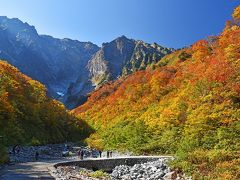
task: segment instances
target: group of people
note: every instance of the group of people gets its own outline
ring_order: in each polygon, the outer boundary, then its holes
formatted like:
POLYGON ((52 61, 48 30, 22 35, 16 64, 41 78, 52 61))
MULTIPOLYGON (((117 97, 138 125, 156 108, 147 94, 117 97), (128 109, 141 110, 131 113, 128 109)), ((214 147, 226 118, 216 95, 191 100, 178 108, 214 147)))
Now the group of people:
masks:
MULTIPOLYGON (((100 157, 101 159, 102 155, 102 151, 101 150, 91 149, 90 150, 82 148, 77 151, 78 158, 82 160, 85 158, 83 157, 100 157)), ((21 149, 19 145, 15 145, 12 149, 12 152, 14 155, 19 154, 19 153, 21 149)), ((40 155, 38 150, 36 150, 34 156, 35 154, 35 160, 37 161, 39 159, 39 155, 40 155)), ((108 150, 107 153, 107 158, 113 157, 112 156, 112 151, 108 150)), ((69 150, 69 146, 68 148, 65 144, 64 150, 67 151, 69 150)))
POLYGON ((83 160, 85 152, 83 149, 80 149, 80 151, 79 149, 77 153, 78 157, 79 158, 82 160, 83 160))
POLYGON ((99 157, 97 156, 102 157, 102 151, 101 150, 97 150, 93 149, 94 150, 90 149, 91 150, 83 149, 82 148, 77 151, 78 158, 82 159, 81 160, 85 157, 99 157))
MULTIPOLYGON (((94 157, 100 157, 101 159, 102 155, 102 151, 100 150, 91 150, 79 149, 77 152, 78 158, 82 160, 84 160, 82 159, 86 156, 87 158, 87 156, 94 157), (97 154, 99 155, 96 155, 97 154)), ((107 158, 113 157, 112 156, 113 152, 108 150, 107 153, 107 158)))

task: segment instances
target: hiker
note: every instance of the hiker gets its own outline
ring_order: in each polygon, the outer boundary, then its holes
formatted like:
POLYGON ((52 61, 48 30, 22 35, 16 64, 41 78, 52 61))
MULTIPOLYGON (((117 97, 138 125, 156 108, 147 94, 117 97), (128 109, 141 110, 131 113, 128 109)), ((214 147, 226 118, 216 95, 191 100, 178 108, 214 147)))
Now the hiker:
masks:
POLYGON ((110 151, 109 154, 110 157, 112 157, 112 151, 110 151))
POLYGON ((89 152, 89 157, 92 157, 93 159, 94 155, 94 149, 90 149, 89 152))
POLYGON ((107 151, 107 158, 109 158, 109 151, 107 151))
POLYGON ((15 145, 14 147, 13 145, 12 152, 15 156, 16 151, 16 147, 19 145, 15 145))
POLYGON ((15 149, 17 154, 19 154, 20 150, 20 146, 18 145, 15 149))
POLYGON ((15 145, 14 147, 13 145, 12 152, 14 155, 16 154, 19 154, 20 150, 20 146, 19 145, 15 145))
POLYGON ((35 153, 35 160, 37 161, 39 156, 39 152, 37 150, 35 153))
POLYGON ((81 150, 80 148, 77 152, 77 153, 79 160, 81 155, 81 150))
POLYGON ((82 161, 83 160, 84 154, 84 150, 82 149, 80 153, 80 157, 82 161))
POLYGON ((102 152, 103 151, 99 150, 99 155, 101 159, 102 156, 102 152))

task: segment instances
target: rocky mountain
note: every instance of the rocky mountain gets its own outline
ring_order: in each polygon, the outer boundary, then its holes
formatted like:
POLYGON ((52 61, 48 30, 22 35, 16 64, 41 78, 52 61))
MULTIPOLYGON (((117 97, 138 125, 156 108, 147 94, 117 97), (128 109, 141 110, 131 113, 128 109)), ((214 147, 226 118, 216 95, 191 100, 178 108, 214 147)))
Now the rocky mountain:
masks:
MULTIPOLYGON (((160 60, 164 56, 169 53, 173 52, 173 49, 163 47, 155 43, 153 44, 149 44, 139 40, 129 39, 124 36, 122 36, 108 43, 103 43, 101 49, 95 53, 93 57, 89 61, 87 67, 89 73, 89 77, 87 80, 80 76, 77 82, 70 87, 68 93, 66 94, 68 98, 66 101, 69 105, 73 107, 77 106, 75 99, 82 99, 86 93, 86 92, 90 92, 88 87, 93 87, 97 88, 107 82, 111 80, 115 80, 120 77, 126 75, 130 74, 138 70, 142 70, 146 68, 149 64, 154 64, 160 60), (82 88, 84 85, 85 89, 82 88), (85 84, 83 85, 84 80, 85 84)), ((77 102, 81 104, 81 101, 77 102)))
POLYGON ((87 98, 87 94, 107 81, 116 79, 120 76, 129 74, 138 70, 145 69, 147 65, 159 61, 163 56, 172 52, 172 49, 166 48, 155 44, 148 44, 138 40, 129 39, 124 36, 118 38, 109 43, 104 43, 101 48, 90 42, 82 42, 65 38, 66 39, 60 39, 45 35, 39 35, 36 30, 35 27, 23 22, 16 18, 10 19, 4 16, 0 16, 0 58, 7 61, 21 70, 25 74, 42 83, 47 87, 49 95, 63 102, 70 109, 75 107, 85 102, 87 98))
POLYGON ((138 40, 129 39, 124 36, 122 36, 109 43, 104 43, 102 47, 93 57, 88 64, 88 69, 89 69, 92 82, 95 86, 101 85, 105 81, 111 80, 116 78, 122 75, 126 75, 136 71, 145 69, 147 65, 158 62, 163 56, 172 52, 172 49, 167 48, 160 46, 156 43, 152 44, 148 44, 138 40))
POLYGON ((93 54, 99 50, 98 46, 90 42, 80 42, 76 40, 66 39, 59 39, 44 35, 39 35, 34 27, 15 18, 11 19, 2 16, 0 19, 0 58, 7 60, 11 64, 19 68, 24 73, 46 85, 50 94, 55 97, 62 96, 67 90, 71 83, 76 81, 79 76, 86 76, 86 65, 93 54))

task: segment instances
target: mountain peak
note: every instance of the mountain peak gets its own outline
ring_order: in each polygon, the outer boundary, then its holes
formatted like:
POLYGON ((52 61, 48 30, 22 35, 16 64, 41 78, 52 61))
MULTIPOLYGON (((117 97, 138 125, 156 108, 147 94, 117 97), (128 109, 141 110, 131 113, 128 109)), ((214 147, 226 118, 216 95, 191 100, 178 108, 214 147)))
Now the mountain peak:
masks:
POLYGON ((120 39, 124 40, 125 39, 130 39, 128 38, 124 35, 121 36, 115 39, 120 39))
POLYGON ((160 46, 156 43, 152 46, 149 44, 139 40, 129 39, 124 35, 119 37, 108 43, 104 43, 102 47, 93 57, 88 63, 88 67, 90 72, 92 83, 97 87, 101 86, 104 83, 110 80, 114 80, 123 75, 126 75, 136 71, 144 69, 150 64, 158 61, 167 54, 171 53, 171 50, 164 49, 164 47, 160 46))
POLYGON ((9 32, 16 36, 17 35, 20 33, 23 34, 23 33, 28 36, 32 35, 36 35, 37 33, 37 32, 34 26, 30 25, 26 22, 25 23, 19 19, 17 18, 9 18, 6 16, 0 16, 0 29, 6 30, 7 28, 9 32))

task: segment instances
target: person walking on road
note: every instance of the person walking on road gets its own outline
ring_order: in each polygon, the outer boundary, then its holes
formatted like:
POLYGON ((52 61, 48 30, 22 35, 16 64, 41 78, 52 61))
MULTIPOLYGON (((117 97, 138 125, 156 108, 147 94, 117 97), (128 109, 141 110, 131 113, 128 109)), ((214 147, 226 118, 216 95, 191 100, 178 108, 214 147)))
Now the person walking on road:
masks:
POLYGON ((85 150, 81 149, 80 156, 81 160, 83 160, 84 155, 84 151, 85 150))
POLYGON ((112 151, 110 151, 109 154, 110 157, 112 157, 112 151))
POLYGON ((37 161, 39 157, 39 152, 37 150, 35 153, 35 160, 37 161))
POLYGON ((81 153, 81 150, 80 148, 77 152, 77 155, 80 160, 81 153))

